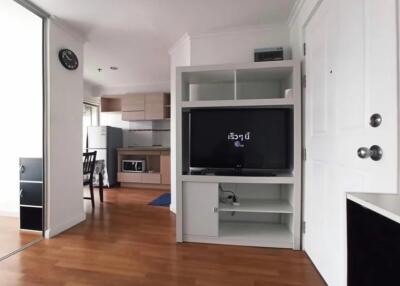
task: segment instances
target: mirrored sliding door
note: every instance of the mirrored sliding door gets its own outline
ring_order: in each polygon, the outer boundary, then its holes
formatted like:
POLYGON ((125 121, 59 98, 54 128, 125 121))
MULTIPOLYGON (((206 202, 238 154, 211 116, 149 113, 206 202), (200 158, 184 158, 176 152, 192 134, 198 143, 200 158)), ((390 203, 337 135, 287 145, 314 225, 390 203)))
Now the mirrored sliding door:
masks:
POLYGON ((43 19, 15 1, 9 0, 2 0, 0 4, 0 33, 1 37, 0 52, 1 57, 0 72, 0 134, 0 259, 41 238, 43 227, 43 188, 44 184, 43 167, 43 110, 43 23, 43 19))

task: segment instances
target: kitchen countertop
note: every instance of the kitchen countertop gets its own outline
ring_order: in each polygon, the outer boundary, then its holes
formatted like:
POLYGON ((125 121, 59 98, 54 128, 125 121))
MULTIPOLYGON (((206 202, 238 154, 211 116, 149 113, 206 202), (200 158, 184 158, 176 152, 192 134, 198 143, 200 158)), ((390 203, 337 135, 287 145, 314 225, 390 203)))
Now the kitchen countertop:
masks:
POLYGON ((400 194, 380 194, 358 193, 348 193, 347 196, 348 199, 363 206, 396 222, 400 223, 400 194))
POLYGON ((119 148, 116 150, 120 151, 170 151, 170 147, 160 146, 134 146, 130 147, 119 148))

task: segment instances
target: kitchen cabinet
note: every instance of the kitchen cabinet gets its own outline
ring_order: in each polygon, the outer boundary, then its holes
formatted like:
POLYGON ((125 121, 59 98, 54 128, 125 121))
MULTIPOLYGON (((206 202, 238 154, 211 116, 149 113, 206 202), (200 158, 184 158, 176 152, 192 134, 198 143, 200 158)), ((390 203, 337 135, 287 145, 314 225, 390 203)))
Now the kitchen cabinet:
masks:
POLYGON ((166 189, 170 189, 170 152, 169 148, 163 147, 154 147, 150 146, 148 147, 139 147, 119 148, 118 151, 118 175, 117 173, 118 181, 122 187, 145 188, 166 189), (122 167, 123 165, 123 160, 144 160, 146 163, 146 169, 142 172, 134 172, 124 171, 122 167))
POLYGON ((123 111, 122 114, 122 120, 127 121, 134 121, 145 120, 145 112, 143 111, 123 111))
POLYGON ((141 94, 127 95, 123 96, 121 100, 122 120, 127 121, 154 120, 161 120, 169 118, 170 98, 169 94, 163 93, 149 93, 147 94, 141 94))
POLYGON ((145 119, 148 120, 161 120, 166 118, 166 111, 167 95, 162 93, 157 93, 153 94, 147 94, 145 98, 145 119))
POLYGON ((122 98, 122 110, 123 112, 140 111, 144 111, 145 107, 145 94, 136 94, 132 95, 127 95, 123 97, 122 98))
POLYGON ((171 171, 170 160, 170 156, 169 152, 163 152, 161 155, 160 160, 161 180, 161 184, 164 184, 169 185, 171 182, 171 171))
POLYGON ((121 99, 119 98, 106 98, 102 97, 101 100, 101 112, 119 112, 122 110, 121 103, 121 99))

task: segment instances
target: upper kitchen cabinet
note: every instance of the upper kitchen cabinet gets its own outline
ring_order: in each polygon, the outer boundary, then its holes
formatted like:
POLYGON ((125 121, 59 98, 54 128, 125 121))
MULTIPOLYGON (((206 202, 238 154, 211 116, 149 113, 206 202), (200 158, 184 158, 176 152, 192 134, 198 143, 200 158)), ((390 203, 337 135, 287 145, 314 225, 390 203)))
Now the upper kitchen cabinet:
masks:
POLYGON ((127 95, 123 97, 121 101, 122 105, 122 120, 126 121, 145 120, 145 95, 143 94, 136 94, 132 95, 127 95))
POLYGON ((150 93, 148 94, 137 94, 124 96, 121 103, 122 107, 122 120, 128 121, 149 120, 159 120, 168 119, 170 114, 169 109, 170 99, 170 95, 165 93, 150 93))
POLYGON ((119 98, 110 98, 102 97, 101 100, 101 112, 120 112, 121 110, 121 99, 119 98))
POLYGON ((169 118, 169 94, 161 93, 156 93, 152 94, 147 94, 145 97, 145 120, 160 120, 169 118))

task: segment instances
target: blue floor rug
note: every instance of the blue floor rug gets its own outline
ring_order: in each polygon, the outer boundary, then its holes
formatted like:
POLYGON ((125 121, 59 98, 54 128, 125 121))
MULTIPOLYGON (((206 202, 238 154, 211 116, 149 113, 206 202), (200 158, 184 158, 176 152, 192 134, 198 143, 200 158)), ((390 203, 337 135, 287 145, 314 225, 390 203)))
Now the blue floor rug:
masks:
POLYGON ((157 206, 161 206, 168 207, 170 205, 171 201, 171 195, 168 191, 168 193, 165 193, 155 199, 148 204, 150 205, 157 206))

